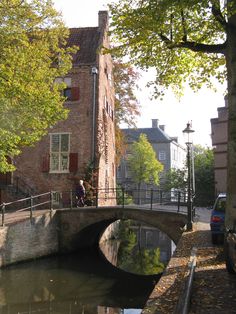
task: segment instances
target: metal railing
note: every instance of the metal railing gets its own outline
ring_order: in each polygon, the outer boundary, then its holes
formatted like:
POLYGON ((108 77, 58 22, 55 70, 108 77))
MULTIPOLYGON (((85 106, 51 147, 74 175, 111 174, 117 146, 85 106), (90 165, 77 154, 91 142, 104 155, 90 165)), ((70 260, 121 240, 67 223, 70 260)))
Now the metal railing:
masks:
POLYGON ((182 294, 180 297, 174 314, 188 314, 190 305, 191 296, 193 285, 194 276, 195 272, 196 264, 196 260, 197 248, 195 247, 194 246, 191 252, 190 260, 188 265, 189 271, 189 273, 186 279, 186 280, 182 294))
MULTIPOLYGON (((159 205, 170 205, 176 207, 177 212, 179 212, 181 206, 186 206, 186 194, 180 191, 166 191, 150 189, 151 190, 143 189, 108 188, 98 189, 90 189, 86 191, 85 202, 85 206, 93 206, 97 208, 100 206, 112 206, 119 205, 122 207, 134 205, 138 207, 153 209, 159 205)), ((4 226, 6 213, 12 213, 16 212, 29 211, 29 217, 32 218, 34 210, 39 209, 49 209, 51 212, 53 208, 65 208, 70 209, 78 207, 78 201, 76 197, 76 190, 70 190, 68 191, 52 191, 24 198, 11 202, 1 204, 0 207, 2 219, 1 225, 4 226)))
MULTIPOLYGON (((93 206, 97 207, 100 206, 119 205, 123 207, 130 205, 140 205, 148 207, 152 209, 157 205, 172 205, 176 206, 179 212, 181 206, 186 206, 186 199, 187 201, 186 193, 179 191, 166 191, 150 189, 151 190, 143 189, 136 189, 114 188, 108 188, 98 189, 94 188, 86 191, 85 204, 88 206, 93 206)), ((71 191, 53 192, 54 203, 57 203, 57 206, 67 208, 72 208, 77 206, 76 195, 76 191, 72 190, 71 191)))
POLYGON ((2 203, 0 206, 1 210, 1 226, 4 226, 5 222, 5 214, 8 213, 13 213, 25 211, 29 211, 29 217, 32 218, 33 216, 33 210, 38 209, 44 209, 45 205, 49 205, 48 207, 51 211, 52 209, 52 192, 46 192, 48 193, 43 193, 38 195, 32 196, 25 198, 20 199, 15 201, 6 203, 2 203))

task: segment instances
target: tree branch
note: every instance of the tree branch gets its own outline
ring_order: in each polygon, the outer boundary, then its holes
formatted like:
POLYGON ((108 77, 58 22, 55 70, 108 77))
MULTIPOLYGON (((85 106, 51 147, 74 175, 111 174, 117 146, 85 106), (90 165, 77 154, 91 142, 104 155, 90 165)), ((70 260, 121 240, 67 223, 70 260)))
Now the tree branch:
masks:
POLYGON ((225 50, 226 48, 227 42, 222 43, 224 44, 220 44, 212 45, 199 43, 195 42, 185 41, 178 42, 176 43, 172 41, 164 35, 163 34, 159 34, 159 36, 163 42, 168 46, 166 47, 170 49, 181 48, 185 48, 191 50, 195 52, 216 53, 218 53, 225 54, 225 50))
POLYGON ((213 2, 212 0, 212 13, 216 20, 217 21, 218 21, 225 31, 227 27, 227 22, 224 17, 221 11, 219 3, 217 5, 214 0, 213 2))
POLYGON ((183 31, 183 41, 187 41, 187 35, 186 24, 184 14, 183 9, 181 9, 181 16, 183 31))

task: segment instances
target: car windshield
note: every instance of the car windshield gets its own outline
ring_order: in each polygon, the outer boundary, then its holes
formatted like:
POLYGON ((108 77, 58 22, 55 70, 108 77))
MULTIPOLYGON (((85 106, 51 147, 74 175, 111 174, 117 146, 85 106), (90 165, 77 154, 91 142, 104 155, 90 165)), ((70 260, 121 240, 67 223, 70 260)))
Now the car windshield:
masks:
POLYGON ((226 202, 226 198, 219 198, 217 201, 215 208, 215 210, 223 212, 225 212, 226 202))

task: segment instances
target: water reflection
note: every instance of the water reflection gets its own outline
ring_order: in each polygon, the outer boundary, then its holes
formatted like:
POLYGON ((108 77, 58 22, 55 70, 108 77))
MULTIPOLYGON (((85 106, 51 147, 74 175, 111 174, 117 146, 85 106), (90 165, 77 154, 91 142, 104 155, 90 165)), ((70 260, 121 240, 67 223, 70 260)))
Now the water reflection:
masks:
POLYGON ((131 220, 121 221, 116 236, 117 240, 115 240, 103 243, 101 247, 104 254, 111 263, 124 270, 130 272, 142 275, 146 275, 159 274, 163 272, 175 248, 175 245, 167 235, 156 228, 138 223, 131 220), (115 256, 111 254, 110 249, 113 245, 115 251, 116 249, 117 253, 115 256))
POLYGON ((144 226, 135 222, 130 221, 122 224, 116 239, 103 247, 103 254, 98 247, 68 255, 51 257, 11 266, 0 270, 0 314, 30 314, 35 312, 57 314, 140 314, 146 302, 171 255, 173 248, 173 242, 164 234, 157 229, 149 226, 144 226), (118 269, 112 265, 118 265, 118 269))
POLYGON ((0 270, 0 313, 13 314, 34 313, 36 312, 58 314, 64 313, 77 314, 93 314, 97 313, 101 314, 140 313, 141 311, 132 312, 124 309, 141 309, 144 305, 160 276, 140 276, 127 273, 112 266, 103 256, 97 248, 92 250, 82 251, 74 254, 57 257, 45 258, 31 262, 24 263, 8 267, 4 269, 0 270))

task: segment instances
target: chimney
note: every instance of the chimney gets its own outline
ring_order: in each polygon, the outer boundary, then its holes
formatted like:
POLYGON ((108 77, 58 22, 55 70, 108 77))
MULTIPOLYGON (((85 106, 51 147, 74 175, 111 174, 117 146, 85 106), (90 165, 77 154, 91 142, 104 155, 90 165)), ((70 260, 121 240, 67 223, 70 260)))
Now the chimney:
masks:
POLYGON ((158 119, 152 119, 152 128, 158 128, 158 119))
POLYGON ((164 133, 165 131, 165 125, 160 125, 159 127, 164 133))
POLYGON ((100 30, 103 30, 108 29, 108 22, 109 18, 108 15, 108 11, 99 11, 98 16, 98 25, 100 30))

